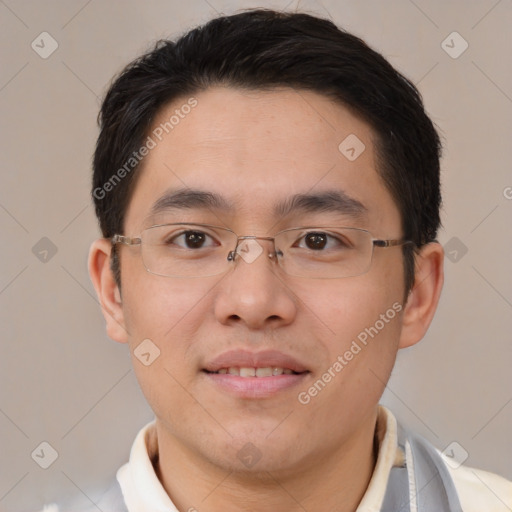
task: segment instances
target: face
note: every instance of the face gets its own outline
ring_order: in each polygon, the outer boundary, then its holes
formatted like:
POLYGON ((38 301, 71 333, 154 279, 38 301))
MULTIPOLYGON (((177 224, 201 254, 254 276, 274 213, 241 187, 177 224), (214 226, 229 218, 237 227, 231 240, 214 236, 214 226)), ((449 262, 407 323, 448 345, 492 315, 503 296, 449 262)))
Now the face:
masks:
MULTIPOLYGON (((251 263, 239 257, 228 265, 224 274, 201 278, 163 277, 146 272, 139 247, 119 246, 122 284, 122 312, 137 378, 168 442, 177 444, 225 469, 244 469, 244 455, 261 457, 256 468, 270 471, 305 466, 350 443, 374 420, 376 407, 394 363, 400 335, 404 279, 401 248, 375 248, 371 269, 363 275, 338 279, 314 279, 286 275, 271 257, 272 242, 259 240, 263 253, 251 263), (143 340, 149 339, 161 353, 148 367, 133 354, 143 340), (278 368, 277 375, 242 377, 238 368, 278 368), (231 366, 233 374, 222 371, 231 366)), ((377 172, 372 129, 341 105, 315 93, 285 89, 268 92, 213 88, 195 95, 198 104, 179 120, 146 157, 125 218, 125 235, 137 236, 147 227, 160 223, 187 222, 228 227, 237 234, 270 237, 283 229, 305 226, 343 226, 367 229, 377 239, 398 239, 402 237, 399 212, 377 172), (153 206, 163 197, 181 190, 208 192, 219 196, 230 208, 194 204, 171 206, 152 212, 153 206), (334 193, 362 206, 357 213, 340 205, 321 207, 318 201, 307 208, 275 211, 296 195, 318 195, 334 193)), ((167 121, 187 101, 185 97, 162 110, 153 127, 167 121)))

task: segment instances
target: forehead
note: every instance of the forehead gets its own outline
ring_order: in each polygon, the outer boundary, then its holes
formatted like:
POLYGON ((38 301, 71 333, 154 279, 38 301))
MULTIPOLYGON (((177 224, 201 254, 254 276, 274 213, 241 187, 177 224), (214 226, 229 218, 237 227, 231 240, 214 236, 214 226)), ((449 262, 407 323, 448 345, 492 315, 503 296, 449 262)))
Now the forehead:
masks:
POLYGON ((192 101, 187 96, 174 101, 159 112, 149 133, 155 144, 141 164, 140 175, 125 220, 125 226, 140 226, 153 213, 158 202, 165 203, 165 196, 180 190, 204 191, 222 199, 231 220, 251 224, 276 222, 276 216, 294 213, 288 208, 296 196, 336 194, 360 204, 366 215, 366 226, 377 228, 385 222, 397 222, 398 211, 376 170, 372 129, 339 103, 313 92, 284 89, 269 91, 254 91, 217 87, 195 94, 192 101))

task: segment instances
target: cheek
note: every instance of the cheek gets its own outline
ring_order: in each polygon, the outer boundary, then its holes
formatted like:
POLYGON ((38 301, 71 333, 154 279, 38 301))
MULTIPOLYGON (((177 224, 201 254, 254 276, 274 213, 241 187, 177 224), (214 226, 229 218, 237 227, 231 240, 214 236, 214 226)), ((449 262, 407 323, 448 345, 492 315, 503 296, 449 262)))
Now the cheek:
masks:
POLYGON ((158 400, 157 393, 163 382, 168 383, 166 394, 178 397, 182 394, 179 383, 186 387, 195 375, 191 370, 192 349, 199 337, 198 332, 210 313, 209 295, 215 284, 212 278, 199 281, 190 279, 172 279, 148 274, 134 257, 131 261, 127 259, 121 270, 123 294, 123 313, 129 335, 129 343, 132 361, 137 377, 149 403, 155 404, 158 400), (145 366, 143 359, 138 359, 141 353, 147 353, 146 344, 158 356, 150 366, 145 366))
POLYGON ((123 283, 123 310, 129 336, 129 343, 133 367, 142 392, 158 417, 165 418, 169 411, 181 411, 180 421, 187 422, 187 417, 194 418, 202 413, 186 390, 191 389, 195 373, 190 366, 193 356, 191 349, 198 338, 197 333, 208 314, 207 308, 209 292, 215 283, 210 280, 191 280, 168 279, 147 273, 134 258, 131 262, 127 258, 122 269, 123 283), (142 354, 150 352, 149 365, 142 354))
POLYGON ((324 317, 329 319, 329 329, 333 332, 323 341, 329 358, 312 380, 310 388, 304 390, 303 400, 308 402, 308 407, 315 424, 345 425, 348 430, 357 428, 357 419, 371 412, 381 396, 395 361, 401 325, 400 289, 395 289, 366 275, 346 281, 340 280, 337 286, 330 289, 324 288, 323 298, 311 297, 312 303, 321 307, 324 317))
MULTIPOLYGON (((314 283, 307 283, 301 288, 293 288, 304 304, 304 315, 309 318, 309 324, 316 322, 318 326, 327 337, 331 351, 341 350, 367 328, 375 324, 379 319, 381 314, 385 314, 391 308, 386 318, 393 317, 396 321, 396 310, 401 308, 400 301, 402 297, 401 276, 400 270, 381 268, 376 268, 362 276, 336 280, 319 280, 314 283), (392 308, 395 303, 399 305, 392 308)), ((394 331, 399 322, 395 321, 386 323, 385 331, 394 331)))
POLYGON ((394 302, 385 287, 379 288, 368 282, 366 286, 358 286, 356 290, 339 291, 331 295, 329 300, 324 300, 325 315, 331 319, 330 328, 335 332, 323 341, 327 354, 327 359, 297 398, 304 409, 303 430, 322 436, 326 430, 339 432, 348 437, 350 433, 356 433, 361 425, 362 418, 369 418, 373 413, 388 380, 395 361, 400 328, 400 304, 394 302))
POLYGON ((401 313, 403 306, 401 302, 402 287, 394 285, 394 279, 389 279, 385 276, 368 273, 366 275, 339 281, 334 285, 330 283, 324 287, 323 292, 310 297, 311 302, 329 329, 329 336, 324 341, 329 357, 325 371, 341 360, 342 369, 337 366, 339 378, 335 379, 340 390, 353 396, 360 396, 360 390, 375 388, 376 392, 384 385, 380 381, 386 382, 395 360, 401 328, 401 313))
POLYGON ((194 332, 198 326, 193 320, 194 316, 204 314, 204 310, 210 290, 215 284, 212 278, 199 280, 195 279, 176 279, 159 276, 148 273, 136 257, 126 259, 121 269, 123 296, 123 310, 126 324, 133 344, 137 343, 141 339, 147 338, 164 341, 182 337, 185 328, 194 332), (173 334, 180 332, 180 337, 173 334))

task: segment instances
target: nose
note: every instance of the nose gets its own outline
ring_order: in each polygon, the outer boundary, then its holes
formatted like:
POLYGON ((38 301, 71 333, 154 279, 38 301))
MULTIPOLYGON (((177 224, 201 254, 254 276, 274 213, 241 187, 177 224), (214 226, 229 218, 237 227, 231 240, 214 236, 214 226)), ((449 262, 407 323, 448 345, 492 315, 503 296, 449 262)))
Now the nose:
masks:
POLYGON ((240 323, 244 324, 250 329, 255 330, 270 327, 283 326, 292 323, 296 316, 297 310, 297 299, 283 280, 283 276, 278 267, 272 238, 258 237, 240 237, 236 250, 231 252, 227 258, 233 261, 234 268, 224 277, 216 288, 217 294, 215 298, 214 313, 218 321, 225 325, 240 323))

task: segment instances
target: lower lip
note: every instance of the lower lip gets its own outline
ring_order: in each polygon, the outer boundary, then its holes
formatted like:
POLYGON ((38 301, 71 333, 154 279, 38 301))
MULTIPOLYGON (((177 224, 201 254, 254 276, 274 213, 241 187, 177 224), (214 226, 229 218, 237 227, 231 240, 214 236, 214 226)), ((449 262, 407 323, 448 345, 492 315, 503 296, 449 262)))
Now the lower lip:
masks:
POLYGON ((274 395, 281 391, 295 386, 305 378, 308 372, 297 374, 284 374, 276 376, 260 377, 241 377, 237 375, 209 373, 203 372, 209 379, 222 389, 240 398, 266 398, 274 395))

